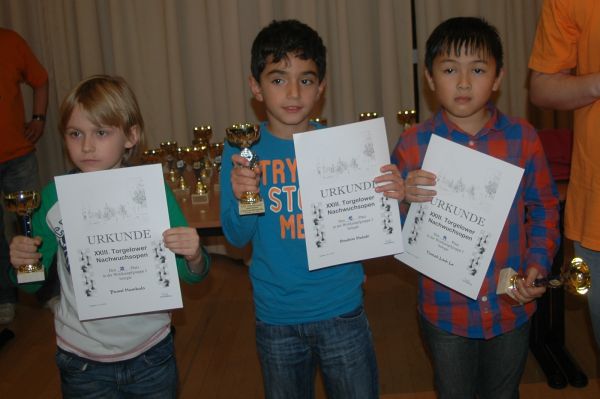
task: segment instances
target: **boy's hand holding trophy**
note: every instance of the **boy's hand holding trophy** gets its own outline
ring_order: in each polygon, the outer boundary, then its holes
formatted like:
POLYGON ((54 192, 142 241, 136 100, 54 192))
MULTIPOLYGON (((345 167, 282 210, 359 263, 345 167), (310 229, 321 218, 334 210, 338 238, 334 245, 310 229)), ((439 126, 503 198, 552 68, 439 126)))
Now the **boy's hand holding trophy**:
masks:
MULTIPOLYGON (((233 146, 241 148, 240 156, 241 156, 249 161, 249 168, 252 169, 258 165, 258 157, 249 148, 254 143, 260 139, 260 131, 259 126, 252 124, 244 123, 246 124, 235 124, 226 129, 226 140, 233 146)), ((239 203, 239 211, 240 215, 256 214, 265 212, 264 202, 259 192, 244 192, 241 197, 239 203)))

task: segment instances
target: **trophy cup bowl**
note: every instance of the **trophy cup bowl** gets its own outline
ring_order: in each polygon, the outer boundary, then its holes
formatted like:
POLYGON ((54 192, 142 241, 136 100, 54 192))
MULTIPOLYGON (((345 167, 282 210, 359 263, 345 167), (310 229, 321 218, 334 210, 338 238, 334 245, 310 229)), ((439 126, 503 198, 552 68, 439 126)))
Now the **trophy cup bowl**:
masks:
POLYGON ((377 118, 378 117, 378 113, 376 112, 365 112, 359 114, 359 121, 363 121, 377 118))
POLYGON ((325 118, 312 118, 308 121, 311 122, 316 123, 325 126, 327 126, 327 119, 325 118))
POLYGON ((397 116, 399 122, 403 129, 404 130, 410 127, 416 123, 416 112, 413 108, 409 110, 398 111, 397 116))
MULTIPOLYGON (((31 220, 31 213, 40 205, 40 194, 35 191, 19 191, 4 195, 4 204, 7 210, 15 213, 22 218, 23 234, 28 237, 32 237, 31 220)), ((45 279, 43 266, 39 261, 34 264, 20 265, 17 272, 17 279, 19 283, 25 283, 38 281, 42 281, 45 279)))
POLYGON ((142 159, 143 164, 149 164, 160 163, 161 161, 161 150, 159 149, 148 149, 144 151, 142 159))
POLYGON ((200 145, 208 145, 212 136, 212 127, 209 125, 203 125, 199 126, 195 126, 193 129, 193 134, 194 138, 192 142, 193 146, 200 145))
MULTIPOLYGON (((249 168, 252 169, 258 165, 258 157, 250 149, 253 143, 259 140, 260 136, 260 131, 259 126, 252 124, 245 123, 241 124, 235 124, 226 129, 226 139, 232 146, 241 148, 240 156, 241 156, 249 161, 249 168)), ((254 214, 259 213, 264 213, 264 202, 259 192, 244 192, 241 196, 239 203, 239 209, 240 215, 254 214)))
MULTIPOLYGON (((564 287, 567 292, 579 295, 586 295, 591 286, 591 280, 589 266, 582 258, 574 257, 569 264, 564 267, 562 272, 558 275, 552 275, 534 280, 531 286, 536 287, 547 287, 553 289, 564 287)), ((503 268, 500 273, 497 294, 502 294, 510 303, 519 304, 512 296, 512 290, 516 288, 516 284, 518 280, 525 281, 525 276, 519 274, 510 268, 503 268)))

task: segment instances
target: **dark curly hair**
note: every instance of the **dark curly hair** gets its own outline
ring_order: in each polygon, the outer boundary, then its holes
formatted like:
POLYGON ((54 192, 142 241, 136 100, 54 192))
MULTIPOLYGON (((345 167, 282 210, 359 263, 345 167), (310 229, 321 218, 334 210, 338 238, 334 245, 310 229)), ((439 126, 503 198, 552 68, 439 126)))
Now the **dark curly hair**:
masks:
POLYGON ((318 76, 319 82, 323 80, 326 70, 326 49, 320 36, 314 29, 303 23, 296 20, 286 20, 274 21, 260 31, 254 40, 251 51, 251 72, 256 81, 260 81, 260 75, 268 62, 272 62, 276 63, 288 56, 291 53, 297 57, 304 60, 313 60, 317 67, 318 76))

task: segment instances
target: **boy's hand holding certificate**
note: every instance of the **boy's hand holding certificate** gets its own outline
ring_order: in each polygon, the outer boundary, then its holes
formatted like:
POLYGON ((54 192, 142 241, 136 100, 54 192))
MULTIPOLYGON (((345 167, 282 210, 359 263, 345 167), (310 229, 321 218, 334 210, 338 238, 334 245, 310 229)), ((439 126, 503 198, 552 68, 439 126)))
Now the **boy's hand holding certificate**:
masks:
POLYGON ((476 299, 522 177, 523 169, 506 162, 432 134, 421 169, 434 173, 437 177, 437 183, 434 188, 437 194, 430 202, 412 202, 403 227, 406 252, 395 257, 401 261, 433 279, 471 298, 476 299))
POLYGON ((302 209, 309 266, 310 270, 366 259, 400 253, 403 249, 398 202, 374 191, 377 184, 372 180, 381 173, 379 168, 390 163, 384 120, 380 118, 351 124, 297 134, 293 135, 302 200, 302 209))
POLYGON ((170 227, 162 170, 159 164, 145 166, 122 168, 103 171, 68 175, 55 178, 68 252, 68 258, 77 304, 78 317, 83 320, 157 311, 183 307, 174 253, 165 248, 162 237, 163 232, 170 227))

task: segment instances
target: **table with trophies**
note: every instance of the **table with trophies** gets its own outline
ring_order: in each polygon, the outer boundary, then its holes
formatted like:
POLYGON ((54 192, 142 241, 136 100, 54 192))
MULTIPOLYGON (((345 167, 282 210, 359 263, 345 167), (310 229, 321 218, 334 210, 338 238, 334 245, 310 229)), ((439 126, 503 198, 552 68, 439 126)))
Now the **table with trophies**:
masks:
MULTIPOLYGON (((220 219, 220 195, 219 174, 223 149, 223 142, 210 142, 212 135, 212 128, 208 125, 194 127, 192 145, 187 147, 180 147, 176 141, 167 141, 160 143, 160 148, 145 150, 143 163, 161 163, 166 179, 179 203, 189 225, 198 229, 201 235, 222 235, 220 219)), ((258 159, 248 148, 259 138, 259 128, 256 124, 240 123, 232 125, 226 129, 226 137, 229 143, 241 149, 240 155, 250 161, 250 167, 255 166, 258 159)), ((264 203, 258 193, 245 192, 240 200, 240 214, 259 213, 264 212, 264 203)))
POLYGON ((166 181, 173 191, 190 226, 197 228, 204 235, 220 235, 219 178, 219 173, 223 148, 223 142, 211 142, 212 128, 208 125, 194 127, 193 132, 194 136, 191 146, 182 147, 175 141, 162 141, 159 148, 149 149, 144 152, 143 163, 162 163, 166 181))

